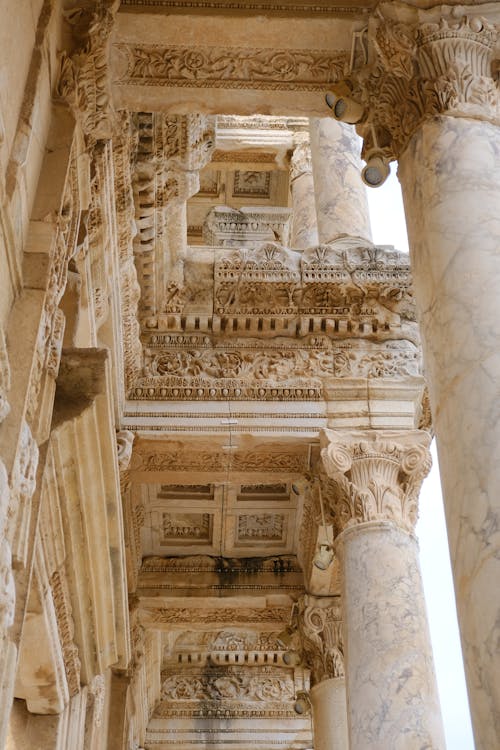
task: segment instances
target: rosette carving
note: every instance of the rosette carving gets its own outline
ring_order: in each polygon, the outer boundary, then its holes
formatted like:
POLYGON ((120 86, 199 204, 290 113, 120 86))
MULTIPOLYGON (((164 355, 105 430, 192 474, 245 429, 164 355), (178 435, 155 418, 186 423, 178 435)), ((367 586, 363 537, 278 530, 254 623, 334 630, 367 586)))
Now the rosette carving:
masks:
POLYGON ((377 431, 342 433, 325 430, 327 444, 322 451, 323 464, 335 487, 335 492, 329 494, 329 501, 339 531, 358 523, 379 520, 391 520, 411 532, 416 524, 418 514, 418 496, 423 480, 430 470, 432 462, 429 450, 430 437, 428 433, 419 430, 399 433, 377 431))

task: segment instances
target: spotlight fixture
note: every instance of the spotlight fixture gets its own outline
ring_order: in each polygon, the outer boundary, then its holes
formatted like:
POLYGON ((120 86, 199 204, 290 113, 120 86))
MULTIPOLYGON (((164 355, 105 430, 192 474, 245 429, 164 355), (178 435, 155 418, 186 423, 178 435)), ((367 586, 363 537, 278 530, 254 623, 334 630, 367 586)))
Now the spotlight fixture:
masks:
POLYGON ((291 667, 295 667, 300 665, 302 660, 299 652, 291 650, 284 653, 283 657, 283 661, 287 666, 291 667))
POLYGON ((304 691, 300 691, 296 693, 296 698, 294 706, 294 710, 297 714, 301 715, 306 714, 310 712, 311 706, 310 699, 308 693, 304 691))
POLYGON ((370 187, 380 187, 386 180, 390 173, 390 168, 389 163, 381 150, 373 150, 368 153, 366 159, 366 164, 362 171, 361 176, 364 183, 370 187))
POLYGON ((338 96, 333 92, 328 92, 325 97, 326 104, 332 111, 333 117, 337 120, 351 124, 354 124, 358 122, 362 119, 364 112, 364 108, 362 105, 350 98, 345 96, 338 96))
POLYGON ((319 547, 313 559, 314 566, 321 570, 326 570, 332 562, 334 555, 333 550, 327 537, 325 516, 320 482, 317 478, 318 488, 318 494, 320 506, 323 532, 325 540, 319 544, 319 547))
POLYGON ((329 567, 333 560, 334 554, 332 549, 329 544, 320 544, 319 548, 313 559, 313 563, 315 567, 321 570, 325 570, 329 567))

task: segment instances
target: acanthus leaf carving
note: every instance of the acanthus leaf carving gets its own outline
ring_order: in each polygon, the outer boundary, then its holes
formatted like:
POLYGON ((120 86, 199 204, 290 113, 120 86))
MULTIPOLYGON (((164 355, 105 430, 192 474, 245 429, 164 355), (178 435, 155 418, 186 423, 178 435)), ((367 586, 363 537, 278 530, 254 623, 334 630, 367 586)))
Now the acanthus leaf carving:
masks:
POLYGON ((61 57, 61 66, 57 93, 68 102, 80 124, 89 146, 100 139, 109 139, 116 128, 116 121, 111 102, 108 63, 109 41, 118 4, 115 0, 113 3, 98 3, 92 8, 76 8, 66 13, 66 20, 74 27, 75 35, 80 43, 78 48, 70 55, 63 53, 61 57))
POLYGON ((306 662, 311 670, 311 677, 314 684, 326 679, 344 677, 344 651, 342 630, 341 607, 338 598, 323 597, 317 598, 310 595, 306 595, 299 600, 299 628, 301 644, 306 662))
POLYGON ((321 454, 326 472, 336 487, 336 492, 330 493, 329 500, 339 532, 355 524, 371 521, 391 521, 412 533, 418 517, 418 495, 423 480, 430 470, 432 463, 429 450, 430 434, 420 430, 395 433, 387 431, 365 431, 342 433, 325 430, 325 446, 321 454))
POLYGON ((421 16, 419 23, 403 23, 396 21, 387 2, 369 29, 368 37, 372 52, 371 62, 352 71, 346 85, 351 89, 353 97, 365 106, 365 115, 357 128, 365 140, 363 152, 380 151, 389 159, 398 159, 414 132, 425 119, 443 115, 477 118, 499 123, 500 117, 498 85, 493 77, 492 64, 497 35, 497 29, 481 16, 464 14, 464 8, 446 10, 439 16, 432 10, 421 16))
POLYGON ((122 63, 122 73, 114 83, 121 85, 135 85, 144 84, 162 86, 277 89, 310 90, 319 90, 339 79, 344 69, 347 54, 343 52, 333 52, 326 50, 303 50, 255 49, 243 47, 233 47, 201 46, 191 47, 179 45, 132 45, 118 42, 114 48, 122 63))

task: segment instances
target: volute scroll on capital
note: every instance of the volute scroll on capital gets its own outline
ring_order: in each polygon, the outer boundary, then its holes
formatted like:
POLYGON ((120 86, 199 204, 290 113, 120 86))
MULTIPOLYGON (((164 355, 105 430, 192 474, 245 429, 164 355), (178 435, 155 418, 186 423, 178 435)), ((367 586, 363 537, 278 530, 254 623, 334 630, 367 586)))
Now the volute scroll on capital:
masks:
POLYGON ((429 447, 431 437, 427 432, 420 430, 396 433, 391 431, 356 431, 343 433, 325 429, 322 440, 324 445, 321 455, 326 472, 336 486, 336 492, 329 497, 339 533, 352 526, 371 521, 391 521, 407 531, 412 532, 418 519, 418 497, 421 485, 430 470, 432 463, 429 447))
POLYGON ((500 97, 494 62, 498 28, 480 15, 466 15, 469 8, 444 6, 422 12, 404 3, 382 2, 365 32, 354 36, 351 67, 343 82, 333 88, 334 94, 343 99, 353 116, 342 114, 336 118, 356 124, 357 131, 364 138, 363 157, 366 161, 378 154, 387 162, 400 158, 414 132, 425 120, 438 116, 450 116, 478 119, 500 124, 500 97))
POLYGON ((307 594, 299 600, 299 615, 298 620, 301 644, 306 664, 311 670, 311 677, 314 684, 333 678, 341 678, 345 677, 344 660, 344 650, 342 628, 342 613, 339 598, 325 597, 315 597, 307 594))

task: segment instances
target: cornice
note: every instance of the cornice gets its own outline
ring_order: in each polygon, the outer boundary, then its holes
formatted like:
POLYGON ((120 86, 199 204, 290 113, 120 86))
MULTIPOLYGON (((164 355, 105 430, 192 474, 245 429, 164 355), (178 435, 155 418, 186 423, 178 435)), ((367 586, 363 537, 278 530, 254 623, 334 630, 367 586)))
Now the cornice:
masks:
POLYGON ((160 9, 169 13, 184 14, 188 13, 199 14, 239 14, 246 15, 263 14, 277 16, 289 15, 296 16, 316 16, 321 15, 329 17, 363 17, 372 11, 376 4, 375 0, 353 0, 347 3, 334 0, 322 2, 315 0, 282 0, 278 3, 271 0, 122 0, 121 4, 122 12, 140 12, 147 8, 160 9))

